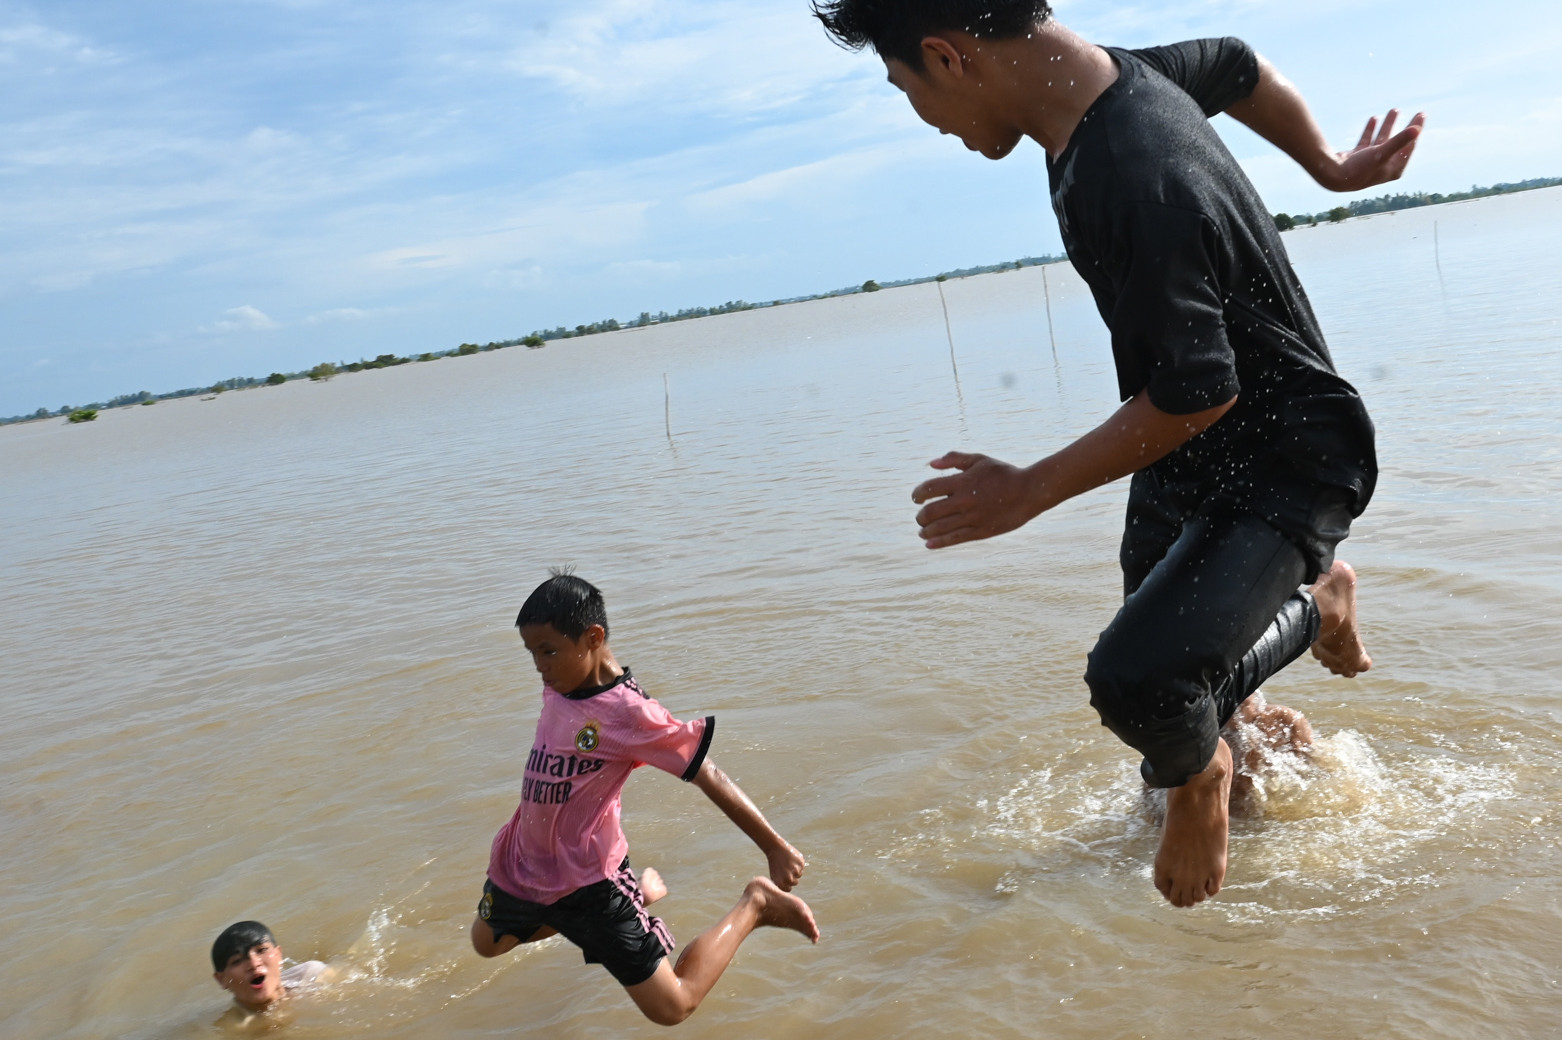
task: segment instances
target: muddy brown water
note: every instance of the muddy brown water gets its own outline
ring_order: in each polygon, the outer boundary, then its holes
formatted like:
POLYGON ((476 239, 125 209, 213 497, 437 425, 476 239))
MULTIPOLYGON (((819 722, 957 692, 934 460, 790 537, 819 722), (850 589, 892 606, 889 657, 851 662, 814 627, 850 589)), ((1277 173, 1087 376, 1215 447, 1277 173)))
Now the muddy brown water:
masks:
MULTIPOLYGON (((1340 553, 1358 567, 1373 671, 1349 682, 1300 661, 1265 692, 1308 713, 1321 739, 1314 767, 1268 777, 1262 814, 1235 823, 1226 891, 1192 912, 1168 908, 1149 884, 1155 838, 1129 753, 1095 722, 1080 679, 1087 650, 1115 608, 1121 484, 1096 491, 1004 539, 930 554, 916 541, 909 493, 932 457, 957 446, 1028 462, 1102 419, 1116 404, 1104 331, 1080 282, 1062 265, 946 282, 953 359, 934 283, 355 375, 106 412, 89 426, 50 421, 0 429, 2 734, 0 1034, 10 1037, 207 1037, 223 1006, 205 951, 224 924, 251 916, 271 924, 290 958, 334 961, 344 980, 294 1008, 287 1037, 596 1037, 653 1033, 606 974, 557 939, 491 963, 465 942, 493 834, 514 809, 537 706, 537 683, 511 624, 520 601, 551 564, 571 564, 606 590, 616 653, 674 713, 719 716, 714 755, 811 861, 802 886, 825 932, 817 948, 788 933, 757 933, 681 1035, 724 1038, 1543 1037, 1562 1016, 1562 755, 1557 746, 1562 664, 1561 441, 1561 189, 1304 228, 1285 236, 1345 374, 1361 387, 1377 420, 1384 473, 1377 500, 1340 553)), ((624 814, 635 864, 660 868, 672 892, 658 910, 684 942, 726 910, 763 858, 694 789, 647 769, 628 784, 624 814)))

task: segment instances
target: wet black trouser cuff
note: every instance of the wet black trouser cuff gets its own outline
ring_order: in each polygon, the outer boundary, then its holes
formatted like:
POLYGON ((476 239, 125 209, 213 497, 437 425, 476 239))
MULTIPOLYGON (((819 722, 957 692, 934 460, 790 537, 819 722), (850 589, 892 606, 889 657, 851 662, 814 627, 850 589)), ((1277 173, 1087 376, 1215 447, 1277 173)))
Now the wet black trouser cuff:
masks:
POLYGON ((1321 622, 1314 598, 1309 591, 1299 590, 1289 598, 1255 645, 1245 653, 1232 673, 1216 685, 1211 698, 1205 700, 1187 717, 1178 719, 1166 728, 1168 735, 1193 731, 1197 736, 1191 746, 1160 756, 1159 769, 1147 758, 1141 761, 1140 772, 1145 782, 1152 787, 1180 786, 1207 766, 1214 753, 1221 729, 1245 700, 1258 690, 1264 682, 1301 656, 1317 638, 1321 622))

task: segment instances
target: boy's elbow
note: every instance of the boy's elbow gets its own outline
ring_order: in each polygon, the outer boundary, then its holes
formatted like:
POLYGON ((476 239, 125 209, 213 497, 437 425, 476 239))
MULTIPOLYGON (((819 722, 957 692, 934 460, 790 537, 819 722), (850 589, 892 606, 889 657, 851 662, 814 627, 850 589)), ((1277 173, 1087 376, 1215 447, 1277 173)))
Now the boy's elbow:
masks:
POLYGON ((1240 394, 1233 394, 1227 401, 1200 411, 1178 416, 1188 438, 1198 435, 1216 423, 1236 405, 1240 394))
POLYGON ((1204 427, 1212 425, 1234 407, 1238 400, 1240 395, 1234 393, 1227 401, 1199 414, 1209 417, 1204 427))

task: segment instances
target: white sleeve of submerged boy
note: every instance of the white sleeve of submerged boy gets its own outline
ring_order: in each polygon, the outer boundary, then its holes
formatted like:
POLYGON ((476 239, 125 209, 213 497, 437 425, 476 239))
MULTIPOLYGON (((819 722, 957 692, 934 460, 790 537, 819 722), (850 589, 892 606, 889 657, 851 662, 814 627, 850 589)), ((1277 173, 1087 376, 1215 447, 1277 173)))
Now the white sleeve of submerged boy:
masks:
POLYGON ((325 962, 310 960, 293 965, 284 969, 280 975, 284 988, 291 992, 306 991, 325 981, 331 970, 325 962))

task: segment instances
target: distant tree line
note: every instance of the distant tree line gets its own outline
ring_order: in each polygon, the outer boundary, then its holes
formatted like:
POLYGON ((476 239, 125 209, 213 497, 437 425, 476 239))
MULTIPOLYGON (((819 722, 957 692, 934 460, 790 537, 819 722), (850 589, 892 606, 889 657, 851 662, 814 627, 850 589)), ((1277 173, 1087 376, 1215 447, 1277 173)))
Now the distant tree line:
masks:
POLYGON ((1525 181, 1500 183, 1487 187, 1473 185, 1469 191, 1449 194, 1433 193, 1412 193, 1388 194, 1375 198, 1355 200, 1344 206, 1334 207, 1327 211, 1314 214, 1274 214, 1274 220, 1279 231, 1288 231, 1300 226, 1316 226, 1322 222, 1339 223, 1352 217, 1474 199, 1562 185, 1562 178, 1534 178, 1525 181))
MULTIPOLYGON (((0 418, 0 425, 59 417, 74 423, 93 421, 100 410, 154 404, 158 401, 201 395, 209 398, 227 391, 278 385, 301 377, 321 383, 342 372, 360 372, 520 346, 540 349, 546 342, 666 323, 860 293, 868 293, 895 287, 1003 271, 1060 262, 1064 256, 1044 255, 995 264, 957 269, 928 276, 881 282, 871 279, 860 284, 826 292, 757 303, 736 300, 709 307, 690 307, 671 313, 642 311, 638 317, 623 324, 612 318, 568 328, 563 326, 534 331, 522 337, 483 344, 463 343, 452 349, 406 356, 382 353, 371 360, 322 362, 306 370, 288 373, 274 372, 266 377, 232 377, 207 387, 195 387, 156 394, 143 391, 83 405, 63 405, 56 409, 40 408, 30 414, 0 418)), ((1282 231, 1326 221, 1337 223, 1350 217, 1562 185, 1562 178, 1537 178, 1514 183, 1500 183, 1489 187, 1473 186, 1468 192, 1396 194, 1355 201, 1319 214, 1274 214, 1275 225, 1282 231)))

